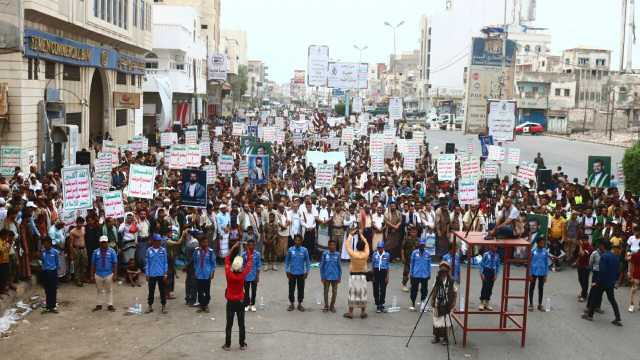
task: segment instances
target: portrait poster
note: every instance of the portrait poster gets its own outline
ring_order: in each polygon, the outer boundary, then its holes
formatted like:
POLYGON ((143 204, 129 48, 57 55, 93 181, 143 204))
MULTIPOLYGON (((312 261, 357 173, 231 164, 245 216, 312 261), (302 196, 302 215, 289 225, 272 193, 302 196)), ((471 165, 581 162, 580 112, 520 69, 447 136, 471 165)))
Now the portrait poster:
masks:
POLYGON ((269 176, 269 155, 250 155, 247 157, 248 165, 248 172, 251 184, 258 185, 262 185, 267 184, 269 176))
POLYGON ((180 190, 181 192, 181 203, 183 206, 205 208, 207 204, 207 182, 206 184, 207 176, 206 171, 193 169, 195 170, 181 170, 182 182, 180 190))
POLYGON ((603 188, 607 188, 610 186, 611 176, 611 156, 588 156, 587 183, 587 187, 603 188))

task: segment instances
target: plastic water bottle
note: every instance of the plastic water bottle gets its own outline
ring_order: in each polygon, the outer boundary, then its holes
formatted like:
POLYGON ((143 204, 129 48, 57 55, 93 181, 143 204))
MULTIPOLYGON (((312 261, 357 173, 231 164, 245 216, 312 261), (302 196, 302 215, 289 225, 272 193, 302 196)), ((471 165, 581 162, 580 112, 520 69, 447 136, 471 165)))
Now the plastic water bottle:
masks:
POLYGON ((259 302, 259 308, 260 310, 264 310, 265 309, 265 305, 264 298, 265 297, 261 296, 259 302))
POLYGON ((459 310, 462 312, 464 312, 465 304, 465 299, 464 295, 461 295, 460 298, 459 310))
POLYGON ((142 307, 140 302, 139 304, 139 299, 137 296, 135 299, 134 308, 134 312, 137 314, 141 314, 142 312, 142 307))
POLYGON ((397 296, 393 296, 392 299, 392 308, 394 308, 398 307, 397 300, 397 296))
POLYGON ((547 297, 545 303, 545 312, 550 312, 551 310, 551 301, 550 297, 547 297))
POLYGON ((315 295, 316 305, 321 305, 322 303, 321 297, 319 293, 316 293, 315 295))
POLYGON ((395 313, 400 311, 400 307, 398 305, 396 296, 393 296, 392 299, 392 306, 387 309, 387 312, 390 313, 395 313))

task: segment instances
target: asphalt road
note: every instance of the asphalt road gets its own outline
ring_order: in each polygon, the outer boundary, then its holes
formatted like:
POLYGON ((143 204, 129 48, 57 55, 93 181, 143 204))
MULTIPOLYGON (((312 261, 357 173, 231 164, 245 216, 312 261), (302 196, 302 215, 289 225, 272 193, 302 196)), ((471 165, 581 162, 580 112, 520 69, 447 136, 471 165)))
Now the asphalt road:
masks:
MULTIPOLYGON (((266 310, 246 314, 248 351, 240 352, 237 347, 237 325, 233 337, 233 351, 224 353, 220 348, 224 340, 224 306, 223 297, 225 281, 219 268, 214 281, 212 312, 203 316, 183 304, 183 275, 177 282, 178 299, 169 301, 167 316, 156 312, 150 315, 124 316, 124 309, 139 299, 144 303, 146 298, 146 287, 134 288, 119 284, 115 291, 116 313, 102 312, 92 313, 96 289, 91 285, 79 288, 69 284, 62 285, 59 293, 60 315, 33 313, 17 326, 9 337, 0 339, 2 359, 272 359, 276 360, 289 359, 321 360, 332 359, 368 360, 375 359, 446 359, 446 347, 431 344, 431 315, 426 312, 416 332, 417 336, 407 349, 405 344, 419 314, 407 312, 408 294, 400 291, 401 267, 394 265, 388 292, 387 303, 395 296, 403 310, 399 313, 375 314, 369 309, 369 318, 348 320, 342 317, 346 304, 346 283, 339 285, 338 314, 322 313, 315 300, 321 293, 318 270, 314 268, 308 279, 305 304, 308 312, 287 312, 287 284, 283 271, 263 273, 257 296, 264 296, 266 310)), ((577 359, 586 360, 608 358, 625 360, 638 358, 637 345, 631 340, 640 330, 640 313, 626 313, 628 305, 628 287, 616 291, 621 310, 624 327, 611 326, 612 312, 607 300, 603 304, 605 315, 597 315, 594 323, 580 319, 583 304, 576 303, 577 277, 574 269, 551 274, 547 283, 545 297, 551 298, 552 312, 529 312, 527 346, 521 349, 519 334, 471 333, 466 349, 460 345, 461 331, 456 327, 457 345, 451 345, 451 359, 577 359)), ((477 270, 473 268, 471 304, 475 309, 480 286, 477 270)), ((497 318, 487 319, 476 317, 471 320, 474 326, 497 325, 497 318)), ((501 287, 497 281, 494 291, 494 307, 501 287)), ((522 310, 521 306, 513 305, 512 311, 522 310)), ((513 289, 523 289, 512 284, 513 289)))
MULTIPOLYGON (((571 180, 576 176, 581 183, 587 175, 587 163, 589 155, 612 156, 612 171, 615 175, 615 166, 624 157, 624 149, 619 147, 592 143, 574 141, 556 137, 544 136, 519 135, 513 144, 503 144, 503 146, 521 148, 521 161, 532 162, 539 151, 545 162, 546 167, 555 171, 558 166, 562 166, 564 173, 569 175, 571 180)), ((440 151, 444 152, 445 144, 449 142, 455 143, 457 148, 466 151, 468 142, 472 141, 474 149, 474 154, 480 155, 481 151, 477 135, 465 135, 460 131, 425 130, 425 136, 430 145, 430 149, 436 154, 440 151), (436 145, 439 150, 433 150, 436 145)), ((503 164, 502 171, 503 176, 515 171, 514 166, 503 164)))

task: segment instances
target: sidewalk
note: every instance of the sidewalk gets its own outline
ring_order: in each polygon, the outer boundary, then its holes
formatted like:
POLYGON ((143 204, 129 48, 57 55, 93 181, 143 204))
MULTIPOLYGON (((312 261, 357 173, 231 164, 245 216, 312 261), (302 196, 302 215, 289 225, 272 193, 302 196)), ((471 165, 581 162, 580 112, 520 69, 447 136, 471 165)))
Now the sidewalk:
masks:
POLYGON ((614 132, 610 141, 608 133, 598 132, 593 132, 579 133, 567 135, 554 134, 550 133, 544 133, 544 136, 559 138, 567 140, 584 142, 596 144, 613 146, 623 148, 628 148, 634 145, 638 140, 638 133, 626 131, 624 132, 614 132))

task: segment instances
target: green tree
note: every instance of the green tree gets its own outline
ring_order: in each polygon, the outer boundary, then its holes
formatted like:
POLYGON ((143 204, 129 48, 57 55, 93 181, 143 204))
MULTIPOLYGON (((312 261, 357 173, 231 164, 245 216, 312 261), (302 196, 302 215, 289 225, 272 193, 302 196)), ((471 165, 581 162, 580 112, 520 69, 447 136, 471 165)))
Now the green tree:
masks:
POLYGON ((231 79, 232 93, 234 102, 239 102, 244 94, 245 94, 248 88, 247 82, 248 80, 248 71, 247 66, 243 65, 238 65, 238 72, 237 76, 236 76, 231 79))
POLYGON ((626 149, 622 163, 624 172, 624 181, 625 189, 630 191, 634 194, 640 193, 640 143, 636 143, 633 147, 626 149))

